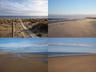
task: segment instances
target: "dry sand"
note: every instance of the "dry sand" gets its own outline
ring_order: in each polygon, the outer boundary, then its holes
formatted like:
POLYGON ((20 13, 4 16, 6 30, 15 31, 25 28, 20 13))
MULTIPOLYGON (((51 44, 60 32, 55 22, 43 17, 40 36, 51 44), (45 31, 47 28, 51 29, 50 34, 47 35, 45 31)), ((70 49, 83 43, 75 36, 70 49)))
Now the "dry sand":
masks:
POLYGON ((76 20, 70 21, 60 22, 54 23, 50 23, 48 27, 48 36, 51 37, 96 37, 96 19, 84 19, 82 20, 76 20))
POLYGON ((47 72, 48 70, 47 64, 48 65, 46 62, 40 61, 42 60, 42 56, 40 57, 36 56, 36 57, 31 55, 31 54, 27 56, 23 57, 25 56, 21 57, 17 57, 16 55, 12 54, 0 54, 0 72, 47 72))
POLYGON ((88 56, 76 56, 62 57, 57 57, 49 58, 48 61, 48 72, 96 72, 96 55, 90 55, 88 56))

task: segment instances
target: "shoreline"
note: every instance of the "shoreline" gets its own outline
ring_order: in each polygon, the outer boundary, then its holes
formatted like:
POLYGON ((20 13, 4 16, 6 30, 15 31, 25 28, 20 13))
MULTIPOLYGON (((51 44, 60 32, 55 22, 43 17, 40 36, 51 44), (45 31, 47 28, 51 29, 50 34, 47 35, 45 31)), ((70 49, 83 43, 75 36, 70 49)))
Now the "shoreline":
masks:
POLYGON ((50 56, 48 56, 48 58, 52 58, 61 57, 69 57, 80 56, 90 56, 88 55, 92 56, 90 55, 96 55, 96 54, 76 54, 70 55, 72 54, 68 55, 58 55, 54 56, 56 55, 50 56))
POLYGON ((93 54, 83 54, 71 55, 66 55, 62 56, 64 55, 59 56, 61 55, 55 56, 48 56, 48 58, 52 58, 61 57, 72 57, 79 56, 77 57, 82 56, 92 56, 96 55, 95 53, 93 54))

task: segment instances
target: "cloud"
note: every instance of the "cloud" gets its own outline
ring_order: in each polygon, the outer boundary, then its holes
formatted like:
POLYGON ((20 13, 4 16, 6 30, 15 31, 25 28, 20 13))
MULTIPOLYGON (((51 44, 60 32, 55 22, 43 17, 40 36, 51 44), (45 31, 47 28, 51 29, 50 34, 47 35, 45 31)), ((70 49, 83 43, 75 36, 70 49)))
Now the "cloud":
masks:
POLYGON ((20 43, 16 42, 11 42, 13 43, 4 43, 0 44, 0 51, 14 52, 47 52, 47 50, 48 44, 44 43, 38 43, 24 42, 18 42, 20 43))
POLYGON ((0 44, 0 48, 5 48, 3 47, 8 48, 20 48, 33 47, 40 47, 49 46, 45 43, 32 43, 28 42, 30 43, 26 42, 28 43, 24 42, 21 42, 17 43, 8 43, 0 44))
POLYGON ((94 43, 90 44, 92 43, 50 43, 47 45, 52 46, 72 46, 85 47, 96 47, 96 44, 94 43))
POLYGON ((35 15, 36 16, 47 16, 48 14, 48 0, 0 0, 0 15, 19 15, 23 16, 21 15, 25 16, 26 15, 31 16, 35 15))
POLYGON ((76 52, 89 53, 96 53, 96 43, 51 43, 47 44, 49 45, 48 51, 51 52, 76 52))

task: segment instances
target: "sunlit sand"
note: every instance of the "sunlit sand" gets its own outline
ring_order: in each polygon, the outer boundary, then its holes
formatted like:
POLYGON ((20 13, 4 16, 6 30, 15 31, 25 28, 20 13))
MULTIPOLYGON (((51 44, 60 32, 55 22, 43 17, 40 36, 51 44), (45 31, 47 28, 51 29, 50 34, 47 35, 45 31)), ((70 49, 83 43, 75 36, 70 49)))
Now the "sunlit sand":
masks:
POLYGON ((96 55, 87 55, 83 56, 70 56, 62 57, 64 56, 60 57, 52 57, 48 58, 48 72, 96 72, 96 55))
POLYGON ((96 19, 82 19, 80 20, 71 20, 62 22, 50 23, 49 25, 49 29, 48 33, 49 37, 95 37, 96 35, 96 19))

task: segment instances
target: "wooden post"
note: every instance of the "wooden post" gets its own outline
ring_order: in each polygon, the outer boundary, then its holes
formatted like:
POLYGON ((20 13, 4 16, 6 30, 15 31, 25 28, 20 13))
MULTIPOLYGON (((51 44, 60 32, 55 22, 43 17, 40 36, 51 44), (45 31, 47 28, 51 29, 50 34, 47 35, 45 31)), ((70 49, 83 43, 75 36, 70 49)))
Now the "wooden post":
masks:
POLYGON ((14 39, 14 33, 15 31, 14 26, 14 22, 12 22, 12 36, 14 39))

